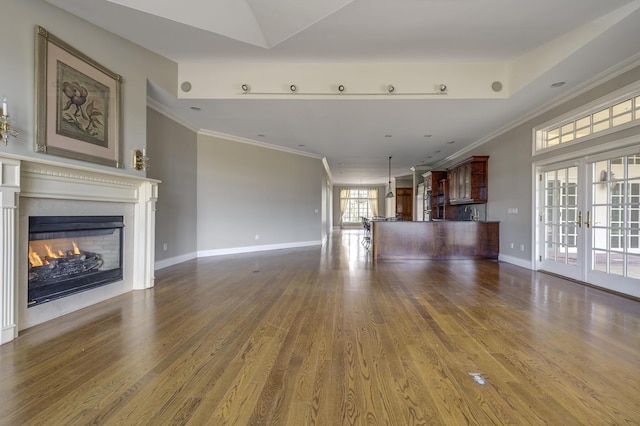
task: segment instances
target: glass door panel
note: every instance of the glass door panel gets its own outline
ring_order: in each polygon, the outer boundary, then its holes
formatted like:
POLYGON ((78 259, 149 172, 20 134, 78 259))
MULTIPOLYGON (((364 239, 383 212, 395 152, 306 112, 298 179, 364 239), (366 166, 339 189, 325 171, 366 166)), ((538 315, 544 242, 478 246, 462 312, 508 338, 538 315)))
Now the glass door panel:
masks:
POLYGON ((627 293, 635 287, 637 290, 630 292, 637 294, 640 286, 640 250, 640 155, 621 156, 592 163, 591 202, 590 208, 593 213, 589 247, 589 262, 586 281, 596 285, 627 293))
POLYGON ((542 172, 543 192, 543 226, 544 232, 543 236, 544 246, 540 260, 542 269, 577 279, 580 275, 581 260, 579 254, 580 233, 579 229, 582 225, 582 214, 578 206, 579 176, 578 166, 571 166, 542 172))
POLYGON ((541 170, 539 208, 541 213, 539 228, 539 268, 615 291, 640 297, 640 155, 602 155, 598 161, 589 162, 585 159, 569 167, 549 166, 541 170))

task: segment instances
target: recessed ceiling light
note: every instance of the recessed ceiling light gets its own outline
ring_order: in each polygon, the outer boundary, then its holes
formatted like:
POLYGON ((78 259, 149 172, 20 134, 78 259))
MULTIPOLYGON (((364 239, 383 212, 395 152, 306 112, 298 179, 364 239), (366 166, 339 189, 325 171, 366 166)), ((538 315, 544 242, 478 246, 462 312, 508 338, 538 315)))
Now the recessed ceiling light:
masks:
POLYGON ((259 134, 256 136, 261 137, 265 137, 265 135, 263 134, 259 134))
POLYGON ((452 144, 456 142, 453 140, 448 142, 446 143, 448 144, 452 144))
POLYGON ((563 81, 558 81, 560 82, 556 82, 552 84, 551 85, 550 87, 554 88, 558 88, 563 86, 566 83, 563 81))
POLYGON ((433 156, 428 156, 427 159, 431 159, 432 157, 433 156))
POLYGON ((441 151, 442 150, 439 150, 435 151, 435 153, 440 153, 441 151))
POLYGON ((425 138, 429 138, 433 136, 430 134, 425 134, 424 136, 425 138))
POLYGON ((201 108, 196 106, 191 106, 190 109, 196 111, 201 111, 201 108))
POLYGON ((298 144, 299 147, 303 147, 307 145, 304 144, 298 144))
POLYGON ((385 138, 390 138, 393 136, 391 134, 387 134, 386 133, 385 138))

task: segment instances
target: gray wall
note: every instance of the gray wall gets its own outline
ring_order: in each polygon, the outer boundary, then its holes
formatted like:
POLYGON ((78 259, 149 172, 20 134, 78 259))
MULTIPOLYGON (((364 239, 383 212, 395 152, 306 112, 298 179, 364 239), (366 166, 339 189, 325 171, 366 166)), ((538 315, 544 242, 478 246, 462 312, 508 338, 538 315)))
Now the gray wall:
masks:
MULTIPOLYGON (((124 95, 123 100, 123 147, 122 154, 126 173, 138 175, 145 174, 132 170, 130 158, 132 149, 146 145, 146 103, 147 79, 152 80, 171 93, 176 93, 177 64, 99 28, 41 0, 2 0, 0 11, 2 17, 0 47, 0 95, 6 95, 9 101, 11 117, 15 122, 15 126, 21 133, 18 142, 12 139, 8 147, 2 147, 3 151, 28 156, 44 156, 34 153, 34 54, 35 26, 40 25, 51 33, 113 71, 123 76, 124 95)), ((78 163, 77 161, 64 158, 45 156, 62 163, 78 163)), ((110 167, 91 165, 98 169, 114 170, 110 167)), ((92 163, 80 163, 87 166, 92 163)))
POLYGON ((197 212, 197 133, 148 107, 147 114, 147 150, 153 154, 148 176, 163 181, 159 186, 159 197, 156 207, 156 238, 155 257, 157 263, 171 259, 178 261, 196 256, 197 212), (163 249, 166 243, 167 249, 163 249))
POLYGON ((197 162, 197 246, 198 252, 283 244, 319 243, 323 236, 322 211, 322 200, 324 169, 321 160, 239 142, 222 139, 209 135, 199 134, 197 140, 198 149, 197 162))
MULTIPOLYGON (((582 94, 554 107, 502 134, 492 140, 438 168, 442 170, 447 166, 472 155, 489 155, 489 169, 487 219, 500 221, 500 253, 527 262, 532 261, 533 239, 533 182, 532 129, 544 123, 625 86, 640 80, 640 66, 627 72, 582 94), (507 214, 507 208, 518 208, 518 214, 507 214), (524 244, 525 250, 521 252, 519 244, 524 244), (510 242, 514 242, 514 249, 510 248, 510 242)), ((536 161, 566 154, 579 149, 594 147, 608 141, 618 140, 640 132, 640 127, 636 127, 584 142, 576 146, 559 149, 547 154, 536 156, 536 161)))

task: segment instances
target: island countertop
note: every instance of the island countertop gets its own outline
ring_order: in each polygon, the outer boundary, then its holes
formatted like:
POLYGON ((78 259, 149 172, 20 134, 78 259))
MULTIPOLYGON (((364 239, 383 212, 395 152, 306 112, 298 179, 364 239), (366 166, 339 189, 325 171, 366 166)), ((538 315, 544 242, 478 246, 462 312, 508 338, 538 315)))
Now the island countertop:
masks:
POLYGON ((424 222, 398 221, 372 221, 372 253, 373 259, 498 259, 499 251, 499 222, 489 221, 478 222, 474 221, 446 221, 424 222))

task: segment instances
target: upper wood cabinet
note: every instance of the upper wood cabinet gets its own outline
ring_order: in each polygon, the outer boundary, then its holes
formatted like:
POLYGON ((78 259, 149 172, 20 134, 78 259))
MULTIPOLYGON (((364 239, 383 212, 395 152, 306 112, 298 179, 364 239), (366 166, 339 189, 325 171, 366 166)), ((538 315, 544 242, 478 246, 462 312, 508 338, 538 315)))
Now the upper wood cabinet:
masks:
POLYGON ((424 179, 425 195, 426 202, 424 207, 430 211, 429 220, 438 219, 444 219, 445 215, 445 205, 446 201, 445 188, 447 175, 447 171, 429 171, 423 175, 424 179))
POLYGON ((489 156, 473 156, 448 168, 447 169, 449 204, 453 205, 460 204, 486 203, 488 196, 487 186, 488 176, 488 160, 489 156))

